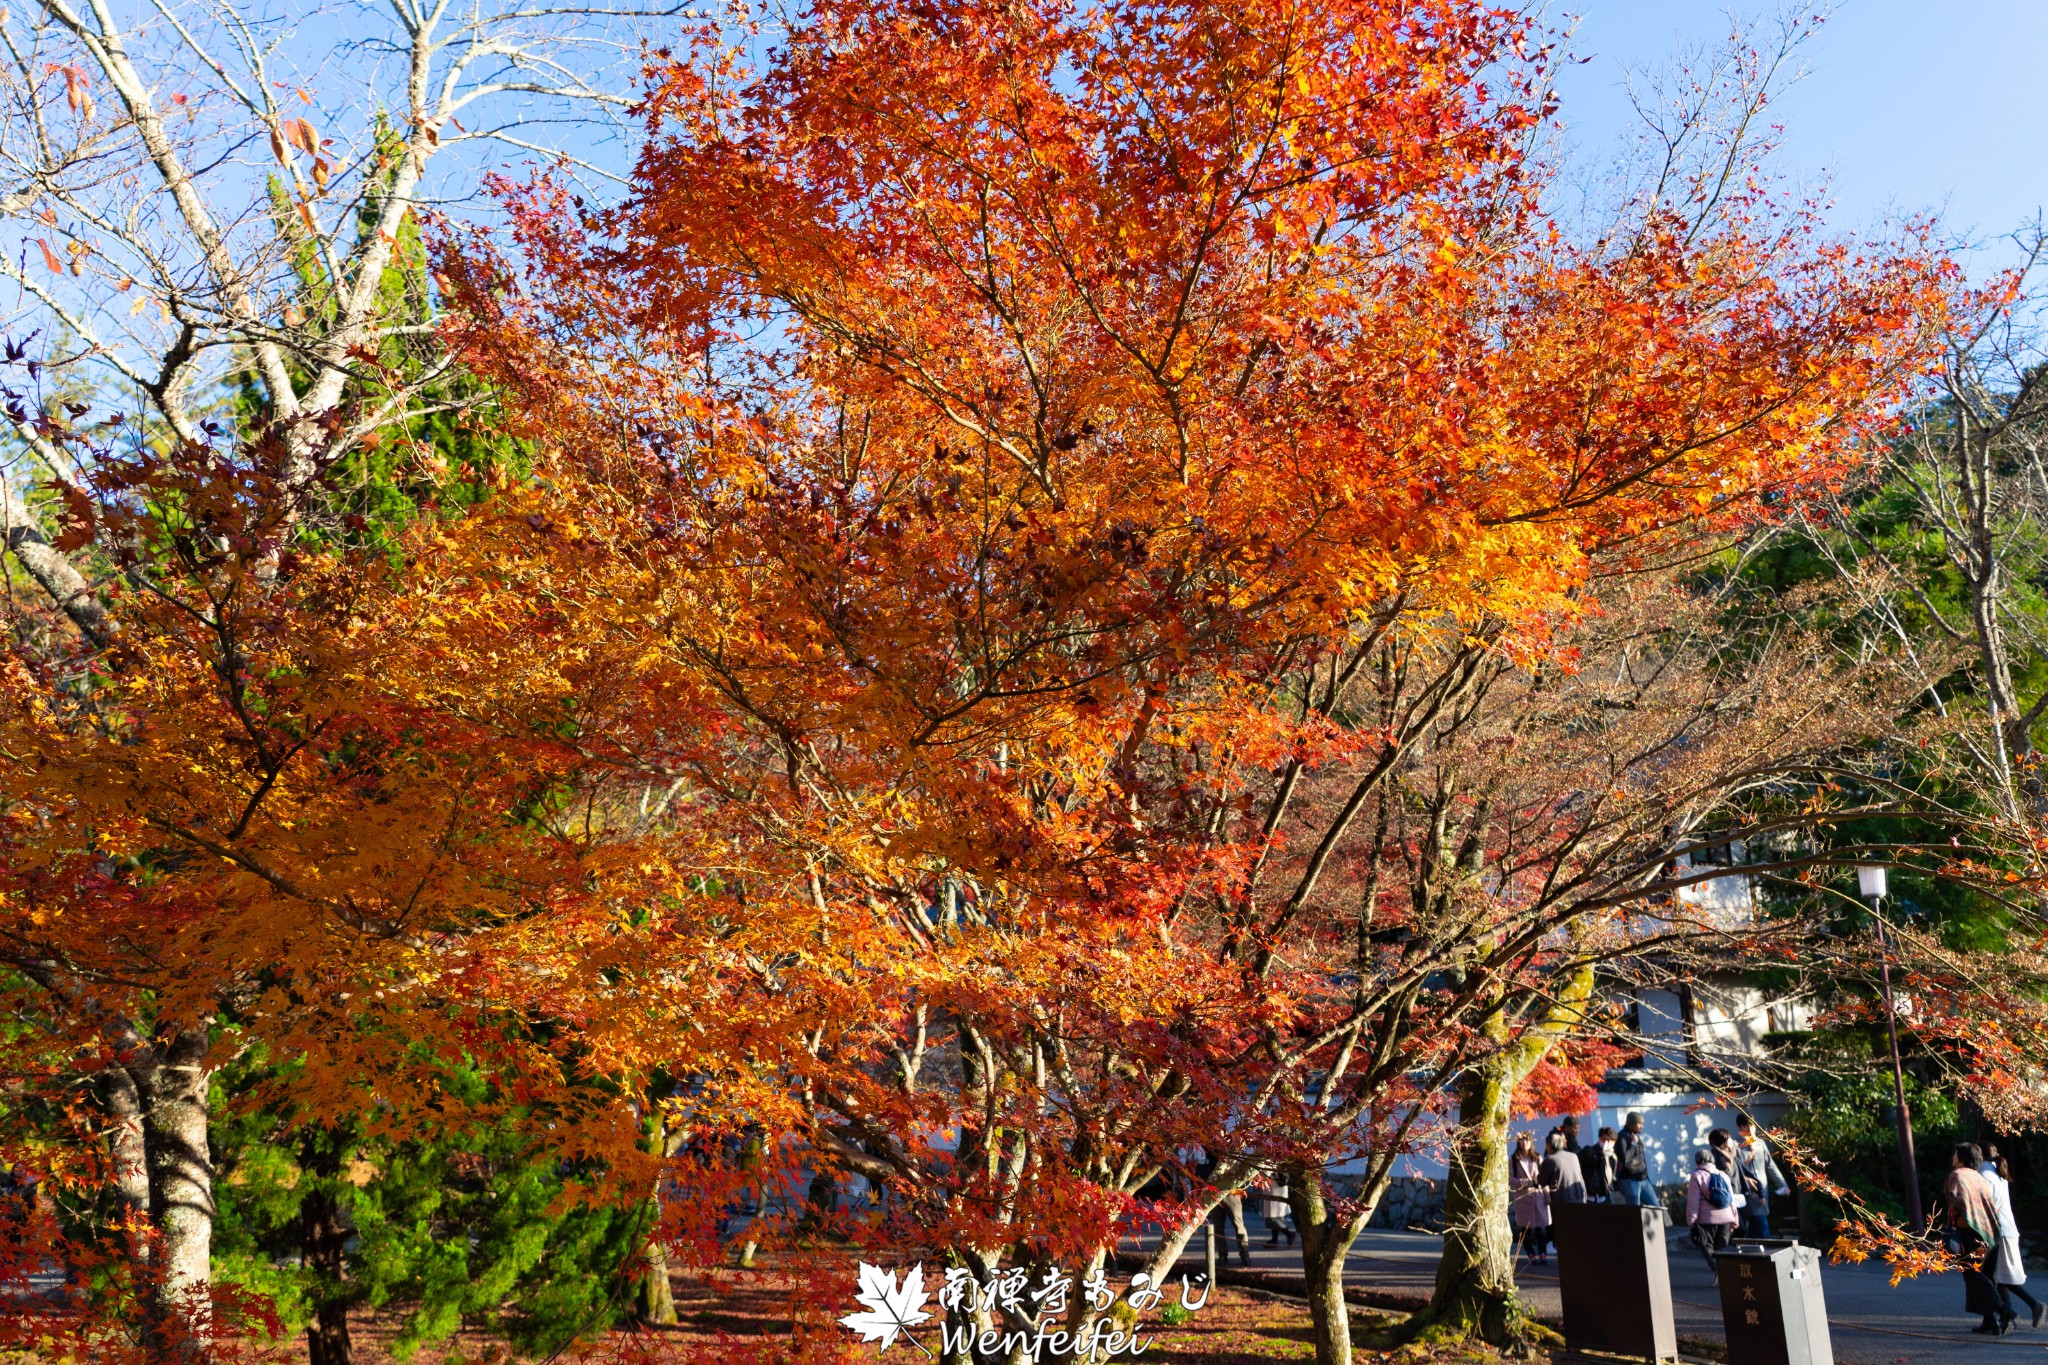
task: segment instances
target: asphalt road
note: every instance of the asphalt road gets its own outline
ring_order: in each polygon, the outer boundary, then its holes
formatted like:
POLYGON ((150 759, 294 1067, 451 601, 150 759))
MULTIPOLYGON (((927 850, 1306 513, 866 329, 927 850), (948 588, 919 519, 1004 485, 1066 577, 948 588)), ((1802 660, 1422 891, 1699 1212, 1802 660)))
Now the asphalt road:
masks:
MULTIPOLYGON (((1971 1334, 1978 1319, 1962 1312, 1963 1286, 1957 1275, 1924 1276, 1892 1287, 1887 1266, 1867 1263, 1860 1266, 1825 1264, 1822 1275, 1835 1358, 1851 1365, 1906 1365, 1953 1360, 1957 1350, 1967 1352, 1969 1365, 2048 1365, 2048 1325, 2038 1332, 2022 1327, 2001 1339, 1971 1334)), ((1421 1298, 1432 1286, 1441 1243, 1432 1235, 1369 1230, 1354 1249, 1345 1271, 1348 1283, 1379 1292, 1421 1298)), ((1669 1229, 1667 1246, 1678 1335, 1719 1342, 1723 1337, 1717 1289, 1708 1267, 1680 1229, 1669 1229)), ((1523 1269, 1519 1279, 1524 1299, 1539 1316, 1554 1320, 1560 1312, 1555 1263, 1548 1268, 1523 1269)), ((1268 1249, 1262 1236, 1255 1235, 1252 1269, 1299 1275, 1298 1254, 1284 1247, 1268 1249)), ((2048 1300, 2048 1276, 2036 1275, 2028 1288, 2048 1300)), ((1190 1250, 1200 1255, 1199 1237, 1190 1250)))

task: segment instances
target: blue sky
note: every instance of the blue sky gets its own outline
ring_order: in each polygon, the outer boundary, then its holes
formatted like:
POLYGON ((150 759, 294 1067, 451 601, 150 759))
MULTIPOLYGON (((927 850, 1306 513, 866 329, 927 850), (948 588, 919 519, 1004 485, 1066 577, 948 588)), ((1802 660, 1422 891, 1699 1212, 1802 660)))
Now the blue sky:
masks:
MULTIPOLYGON (((1775 107, 1785 130, 1780 164, 1796 181, 1812 183, 1831 176, 1834 218, 1845 227, 1874 224, 1889 212, 1941 211, 1951 233, 1977 241, 2003 236, 2048 207, 2048 0, 1839 0, 1827 22, 1799 51, 1807 73, 1775 107)), ((1554 24, 1578 19, 1574 49, 1591 62, 1562 71, 1558 84, 1573 140, 1584 154, 1612 153, 1632 115, 1621 89, 1623 69, 1665 65, 1684 45, 1710 45, 1729 31, 1729 17, 1772 16, 1779 5, 1741 0, 1558 0, 1548 12, 1554 24)), ((2011 255, 1994 242, 1979 263, 2011 255)))

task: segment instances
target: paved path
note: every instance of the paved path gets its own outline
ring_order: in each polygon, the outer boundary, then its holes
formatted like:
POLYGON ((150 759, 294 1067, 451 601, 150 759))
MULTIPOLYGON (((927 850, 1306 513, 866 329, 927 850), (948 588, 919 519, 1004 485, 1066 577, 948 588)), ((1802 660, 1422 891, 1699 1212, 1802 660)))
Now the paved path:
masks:
MULTIPOLYGON (((1978 1337, 1968 1330, 1978 1320, 1962 1312, 1963 1285, 1957 1275, 1925 1276, 1891 1287, 1888 1268, 1880 1264, 1823 1265, 1823 1283, 1836 1359, 1852 1365, 1945 1365, 1963 1351, 1970 1365, 2048 1365, 2048 1324, 2039 1333, 2022 1328, 2003 1338, 1978 1337)), ((1346 1282, 1379 1292, 1425 1296, 1433 1285, 1441 1241, 1432 1235, 1369 1230, 1360 1240, 1347 1264, 1346 1282)), ((1678 1335, 1718 1342, 1723 1338, 1718 1293, 1706 1264, 1679 1229, 1669 1229, 1668 1253, 1678 1335)), ((1555 1266, 1524 1270, 1519 1280, 1524 1298, 1538 1315, 1554 1320, 1561 1313, 1555 1266)), ((1298 1254, 1284 1247, 1270 1250, 1255 1236, 1252 1269, 1300 1274, 1298 1254)), ((2048 1277, 2037 1276, 2029 1286, 2039 1296, 2048 1297, 2048 1277)), ((1199 1236, 1190 1251, 1200 1255, 1199 1236)))

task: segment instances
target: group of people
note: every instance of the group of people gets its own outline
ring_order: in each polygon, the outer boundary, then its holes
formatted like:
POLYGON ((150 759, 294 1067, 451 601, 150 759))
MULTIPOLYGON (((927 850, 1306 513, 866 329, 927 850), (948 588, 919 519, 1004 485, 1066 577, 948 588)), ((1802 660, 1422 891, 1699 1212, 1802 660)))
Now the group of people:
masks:
POLYGON ((1769 1198, 1790 1194, 1787 1182, 1750 1116, 1739 1116, 1735 1134, 1717 1126, 1708 1134, 1708 1145, 1694 1152, 1694 1166, 1686 1185, 1686 1221, 1695 1244, 1713 1270, 1715 1253, 1731 1245, 1737 1233, 1751 1240, 1771 1237, 1769 1198))
POLYGON ((2018 1228, 2011 1199, 2009 1163, 1993 1144, 1964 1143, 1953 1148, 1951 1169, 1944 1187, 1948 1249, 1965 1259, 1966 1308, 1983 1319, 1973 1332, 2000 1336, 2012 1330, 2017 1320, 2016 1298, 2031 1310, 2030 1326, 2038 1329, 2048 1315, 2048 1307, 2028 1291, 2018 1228))
MULTIPOLYGON (((1539 1155, 1533 1133, 1517 1133, 1509 1167, 1512 1224, 1518 1253, 1534 1266, 1550 1262, 1552 1207, 1591 1202, 1657 1207, 1660 1201, 1650 1178, 1650 1162, 1640 1113, 1629 1113, 1620 1129, 1601 1127, 1594 1142, 1579 1146, 1579 1119, 1568 1116, 1547 1134, 1539 1155)), ((2001 1335, 2014 1329, 2023 1304, 2035 1329, 2048 1319, 2048 1305, 2029 1292, 2011 1195, 2009 1163, 1994 1145, 1962 1144, 1955 1147, 1944 1191, 1946 1244, 1964 1263, 1968 1311, 1982 1315, 1976 1333, 2001 1335)), ((1740 1114, 1735 1130, 1712 1128, 1705 1146, 1695 1150, 1684 1190, 1684 1217, 1694 1244, 1713 1271, 1715 1256, 1737 1238, 1762 1239, 1771 1237, 1770 1198, 1790 1194, 1789 1184, 1753 1118, 1740 1114)), ((1256 1195, 1271 1246, 1295 1244, 1296 1229, 1286 1187, 1276 1182, 1256 1195)), ((1240 1258, 1249 1264, 1250 1252, 1242 1192, 1232 1192, 1211 1213, 1220 1249, 1234 1232, 1240 1258)))
MULTIPOLYGON (((1640 1113, 1628 1114, 1621 1129, 1601 1127, 1595 1142, 1579 1146, 1577 1117, 1568 1117, 1547 1135, 1544 1152, 1539 1156, 1532 1133, 1518 1134, 1509 1172, 1513 1222, 1520 1254, 1535 1266, 1549 1264, 1552 1205, 1597 1202, 1654 1207, 1660 1203, 1650 1178, 1650 1163, 1640 1113)), ((1739 1226, 1746 1237, 1770 1237, 1769 1196, 1790 1193, 1784 1177, 1752 1118, 1741 1115, 1734 1134, 1720 1127, 1709 1133, 1708 1146, 1699 1150, 1686 1196, 1687 1221, 1695 1241, 1711 1262, 1714 1251, 1729 1244, 1739 1226)))

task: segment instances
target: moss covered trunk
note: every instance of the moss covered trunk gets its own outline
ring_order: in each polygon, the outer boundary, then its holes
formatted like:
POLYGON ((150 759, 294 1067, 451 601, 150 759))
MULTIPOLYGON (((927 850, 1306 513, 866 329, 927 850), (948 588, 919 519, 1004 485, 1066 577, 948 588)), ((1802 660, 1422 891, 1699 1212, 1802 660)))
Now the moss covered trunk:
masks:
POLYGON ((1509 1218, 1509 1128, 1514 1090, 1527 1070, 1513 1065, 1506 1054, 1497 1054, 1469 1072, 1460 1094, 1462 1126, 1448 1163, 1443 1248, 1432 1301, 1422 1315, 1424 1334, 1433 1337, 1476 1337, 1499 1346, 1520 1344, 1525 1329, 1514 1280, 1514 1250, 1509 1218))
POLYGON ((1555 993, 1534 1015, 1517 1019, 1504 1008, 1491 1029, 1494 1046, 1467 1069, 1459 1085, 1460 1126, 1451 1152, 1446 1191, 1444 1244, 1432 1301, 1404 1329, 1412 1337, 1430 1340, 1476 1338, 1502 1348, 1525 1349, 1532 1326, 1520 1308, 1514 1277, 1514 1249, 1509 1217, 1509 1133, 1516 1090, 1561 1038, 1582 1024, 1594 982, 1591 965, 1582 965, 1556 978, 1555 993))
MULTIPOLYGON (((660 1182, 658 1178, 647 1204, 649 1223, 648 1240, 642 1252, 642 1278, 639 1288, 638 1314, 642 1322, 652 1325, 673 1325, 678 1321, 666 1255, 660 1182)), ((641 1149, 655 1157, 664 1159, 673 1155, 665 1115, 658 1106, 653 1106, 643 1124, 641 1149)))
POLYGON ((1343 1290, 1343 1272, 1348 1254, 1369 1218, 1381 1186, 1376 1184, 1364 1206, 1347 1210, 1333 1203, 1327 1196, 1320 1171, 1296 1168, 1287 1172, 1290 1204, 1301 1242, 1301 1252, 1311 1324, 1311 1337, 1317 1365, 1350 1365, 1353 1356, 1347 1306, 1343 1290))

